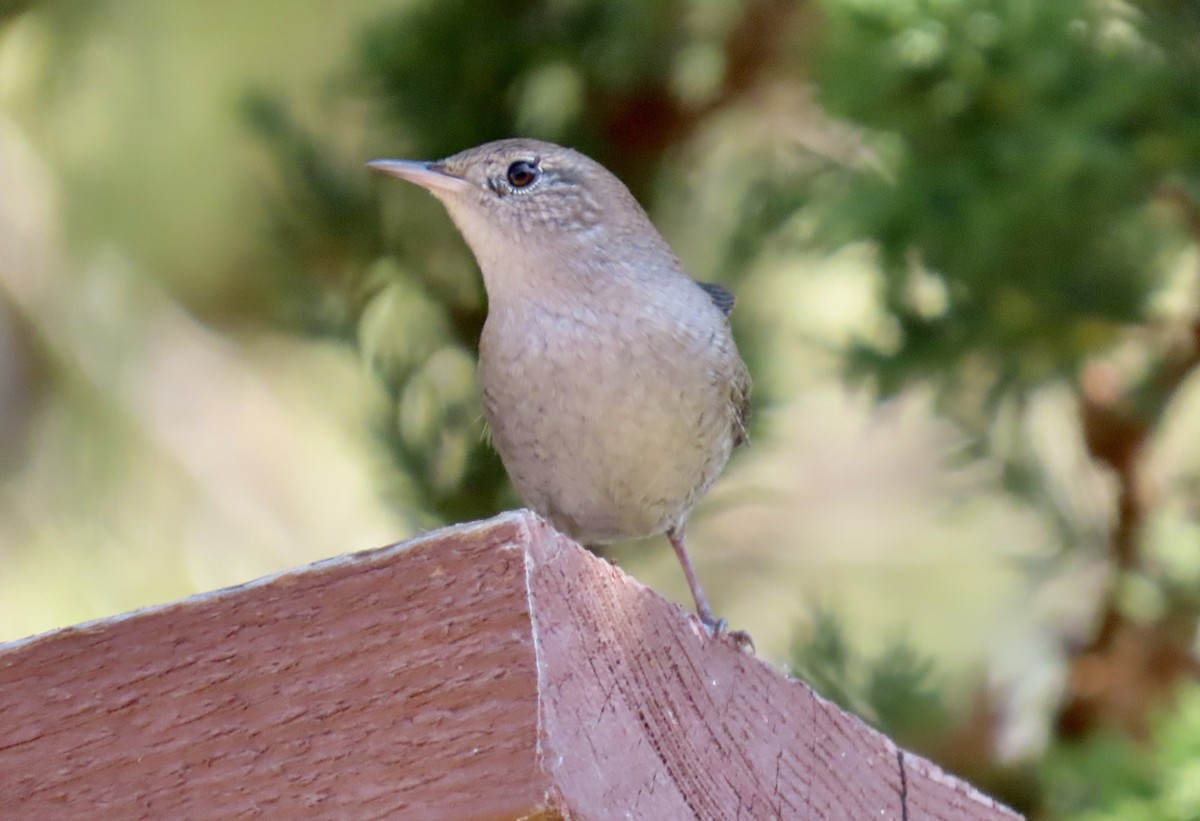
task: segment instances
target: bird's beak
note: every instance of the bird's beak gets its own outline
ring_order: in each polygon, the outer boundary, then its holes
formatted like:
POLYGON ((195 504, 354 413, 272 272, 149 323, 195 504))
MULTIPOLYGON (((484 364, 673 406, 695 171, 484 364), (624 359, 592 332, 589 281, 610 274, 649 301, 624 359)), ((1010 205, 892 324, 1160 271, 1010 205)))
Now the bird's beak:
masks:
POLYGON ((433 192, 461 192, 470 187, 470 183, 466 180, 448 173, 440 163, 389 159, 371 161, 366 164, 373 170, 403 179, 421 186, 433 192))

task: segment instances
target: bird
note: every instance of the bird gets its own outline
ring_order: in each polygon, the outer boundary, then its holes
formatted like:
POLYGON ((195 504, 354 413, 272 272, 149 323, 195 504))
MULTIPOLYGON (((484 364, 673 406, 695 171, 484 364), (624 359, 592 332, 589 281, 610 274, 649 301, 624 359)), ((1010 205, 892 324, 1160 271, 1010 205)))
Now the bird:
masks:
POLYGON ((748 442, 751 379, 727 322, 736 300, 725 288, 693 279, 627 187, 600 163, 573 149, 538 140, 515 138, 489 142, 435 161, 374 160, 369 168, 423 187, 441 202, 479 264, 487 297, 487 314, 480 338, 478 374, 490 436, 513 485, 526 504, 573 540, 591 546, 665 534, 680 561, 701 622, 714 634, 750 642, 744 631, 727 632, 727 621, 715 617, 685 546, 685 526, 689 513, 722 472, 734 448, 748 442))

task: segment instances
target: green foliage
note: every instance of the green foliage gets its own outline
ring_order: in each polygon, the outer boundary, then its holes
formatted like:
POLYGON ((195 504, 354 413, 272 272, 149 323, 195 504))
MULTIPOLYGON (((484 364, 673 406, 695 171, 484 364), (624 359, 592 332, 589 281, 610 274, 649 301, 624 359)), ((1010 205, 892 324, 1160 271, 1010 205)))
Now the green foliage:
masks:
POLYGON ((1189 685, 1178 692, 1174 707, 1157 717, 1148 742, 1144 746, 1127 738, 1104 735, 1073 745, 1059 743, 1050 750, 1042 767, 1047 810, 1054 817, 1079 821, 1190 821, 1200 817, 1200 686, 1189 685))
POLYGON ((590 154, 618 173, 638 193, 644 193, 670 140, 685 136, 677 132, 682 110, 706 104, 718 87, 704 71, 704 54, 719 60, 720 43, 737 16, 716 6, 692 7, 678 0, 648 3, 640 0, 523 0, 506 3, 480 3, 469 0, 449 0, 402 10, 370 27, 362 44, 362 77, 407 149, 417 156, 436 157, 490 140, 519 134, 568 144, 590 154))
POLYGON ((363 282, 362 269, 365 261, 380 255, 384 249, 377 193, 359 167, 349 168, 333 151, 297 123, 280 100, 263 92, 250 92, 243 98, 240 111, 246 124, 269 146, 280 176, 278 194, 271 200, 269 214, 278 262, 266 270, 280 279, 275 290, 285 298, 278 310, 289 323, 311 333, 347 336, 371 295, 369 289, 352 287, 363 282))
POLYGON ((483 517, 511 504, 499 459, 485 441, 473 378, 473 353, 483 318, 481 288, 463 250, 456 255, 439 254, 438 247, 458 247, 444 216, 421 211, 400 215, 405 225, 385 232, 386 220, 379 189, 359 161, 350 160, 296 122, 279 99, 263 93, 251 93, 243 100, 243 119, 267 144, 278 165, 280 182, 270 210, 275 237, 276 265, 266 267, 288 282, 280 308, 284 322, 307 334, 332 336, 356 342, 390 400, 392 413, 379 419, 374 428, 382 449, 395 463, 393 491, 428 526, 483 517), (431 216, 434 221, 428 231, 421 221, 431 216))
POLYGON ((936 675, 934 660, 919 653, 903 636, 892 639, 878 655, 868 658, 862 657, 849 645, 841 622, 831 610, 820 608, 815 611, 809 634, 794 641, 792 652, 792 671, 822 695, 845 709, 852 711, 901 743, 914 744, 935 737, 949 726, 951 716, 944 694, 944 682, 936 675))
POLYGON ((996 396, 1077 370, 1082 359, 1110 346, 1120 325, 1142 321, 1148 298, 1161 279, 1164 231, 1146 207, 1164 180, 1200 180, 1200 64, 1163 3, 1145 15, 1085 0, 1042 3, 1019 0, 826 0, 827 26, 818 73, 823 102, 832 110, 863 125, 886 173, 857 176, 833 220, 834 238, 869 237, 877 243, 884 280, 883 302, 895 323, 895 345, 860 347, 852 364, 890 394, 912 378, 932 377, 944 383, 958 368, 987 366, 996 396))
POLYGON ((845 709, 853 709, 860 700, 856 694, 859 690, 852 669, 855 662, 852 648, 848 645, 841 623, 833 612, 826 608, 818 608, 813 615, 810 635, 797 638, 793 644, 791 665, 793 674, 802 678, 820 694, 845 709))

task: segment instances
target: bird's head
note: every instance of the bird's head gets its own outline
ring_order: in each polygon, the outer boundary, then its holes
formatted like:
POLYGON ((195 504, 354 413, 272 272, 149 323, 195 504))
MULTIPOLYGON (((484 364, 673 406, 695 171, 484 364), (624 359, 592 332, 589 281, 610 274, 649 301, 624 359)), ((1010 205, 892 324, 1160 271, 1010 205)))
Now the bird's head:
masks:
POLYGON ((379 160, 369 163, 371 168, 425 187, 444 204, 489 279, 489 270, 531 266, 540 267, 538 261, 551 258, 561 262, 588 262, 598 257, 611 260, 614 254, 660 251, 670 253, 640 206, 624 185, 602 165, 574 150, 546 142, 526 139, 507 139, 481 145, 437 161, 379 160))

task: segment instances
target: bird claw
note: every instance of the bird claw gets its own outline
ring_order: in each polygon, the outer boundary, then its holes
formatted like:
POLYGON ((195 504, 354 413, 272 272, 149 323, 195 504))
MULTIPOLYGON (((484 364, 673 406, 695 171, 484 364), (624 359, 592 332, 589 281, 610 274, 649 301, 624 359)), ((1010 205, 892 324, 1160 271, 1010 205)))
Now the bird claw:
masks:
POLYGON ((733 641, 739 649, 749 649, 752 653, 756 650, 754 642, 750 634, 744 630, 728 631, 728 619, 721 618, 711 621, 703 620, 705 625, 715 637, 724 637, 733 641))

